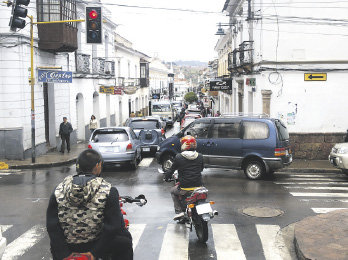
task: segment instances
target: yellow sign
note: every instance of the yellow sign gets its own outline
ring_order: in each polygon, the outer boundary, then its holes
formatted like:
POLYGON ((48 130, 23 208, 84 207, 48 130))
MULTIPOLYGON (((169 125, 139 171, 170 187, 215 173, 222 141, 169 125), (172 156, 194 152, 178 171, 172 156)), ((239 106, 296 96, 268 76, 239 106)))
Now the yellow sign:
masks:
POLYGON ((305 73, 304 76, 304 80, 307 81, 326 81, 327 79, 327 73, 305 73))
POLYGON ((114 89, 116 89, 112 86, 100 86, 100 88, 99 93, 112 94, 114 94, 114 89))

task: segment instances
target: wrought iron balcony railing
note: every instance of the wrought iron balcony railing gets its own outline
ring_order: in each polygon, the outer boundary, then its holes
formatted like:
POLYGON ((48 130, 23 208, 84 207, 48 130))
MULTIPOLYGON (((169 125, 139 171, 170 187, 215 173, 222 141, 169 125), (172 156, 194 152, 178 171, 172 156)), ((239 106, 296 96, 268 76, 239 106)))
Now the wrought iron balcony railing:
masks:
POLYGON ((76 71, 76 73, 89 74, 90 72, 90 55, 79 53, 77 53, 75 57, 76 71))
POLYGON ((239 55, 240 63, 241 65, 250 64, 253 62, 252 56, 253 46, 253 41, 245 41, 241 43, 243 44, 238 45, 240 46, 240 57, 239 55))

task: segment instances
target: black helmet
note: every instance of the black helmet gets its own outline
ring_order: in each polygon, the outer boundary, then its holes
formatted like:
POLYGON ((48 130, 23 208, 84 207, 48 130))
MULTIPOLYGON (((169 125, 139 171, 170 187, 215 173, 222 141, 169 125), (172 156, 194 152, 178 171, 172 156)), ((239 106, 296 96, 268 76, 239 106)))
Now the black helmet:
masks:
POLYGON ((79 174, 91 174, 93 169, 97 164, 101 162, 103 163, 102 156, 96 151, 92 149, 88 149, 81 152, 76 161, 76 172, 79 174))

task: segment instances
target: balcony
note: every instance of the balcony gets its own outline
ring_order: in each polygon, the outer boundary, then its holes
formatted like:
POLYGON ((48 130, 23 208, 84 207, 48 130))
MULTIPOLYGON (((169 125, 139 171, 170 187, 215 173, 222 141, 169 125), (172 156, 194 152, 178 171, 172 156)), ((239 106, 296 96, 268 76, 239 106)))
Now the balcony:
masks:
POLYGON ((140 84, 140 79, 138 78, 128 78, 124 80, 124 85, 127 86, 131 86, 138 87, 140 84))
POLYGON ((85 74, 89 74, 90 72, 90 55, 79 53, 77 53, 75 57, 76 71, 76 73, 85 74))
POLYGON ((93 58, 92 61, 92 70, 93 74, 103 75, 108 76, 114 76, 115 74, 115 62, 113 61, 109 61, 104 58, 103 58, 97 57, 99 58, 93 58))
POLYGON ((234 49, 230 54, 229 52, 228 59, 228 66, 229 72, 230 70, 232 74, 236 74, 241 73, 243 72, 243 68, 241 67, 240 58, 241 52, 239 48, 238 49, 234 49))
POLYGON ((252 71, 253 59, 252 55, 253 53, 253 41, 244 41, 239 46, 240 53, 239 57, 240 63, 244 70, 244 71, 249 73, 252 71))
POLYGON ((126 78, 122 77, 117 77, 117 86, 122 87, 124 86, 124 79, 126 78))

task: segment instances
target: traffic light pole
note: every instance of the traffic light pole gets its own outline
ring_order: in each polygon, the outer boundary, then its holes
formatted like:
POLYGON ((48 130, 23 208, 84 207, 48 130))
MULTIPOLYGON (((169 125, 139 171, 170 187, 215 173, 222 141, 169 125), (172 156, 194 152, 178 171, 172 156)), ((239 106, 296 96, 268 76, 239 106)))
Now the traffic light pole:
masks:
POLYGON ((78 22, 82 22, 86 21, 82 19, 80 20, 65 20, 61 21, 39 22, 33 22, 33 16, 27 16, 30 20, 30 37, 31 59, 31 66, 30 64, 31 70, 30 80, 31 90, 31 133, 32 155, 32 163, 36 162, 35 141, 35 114, 34 89, 35 85, 34 70, 34 35, 33 28, 34 24, 53 24, 57 23, 78 22))

